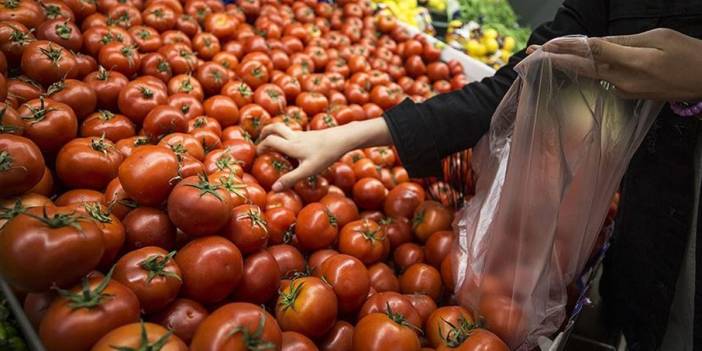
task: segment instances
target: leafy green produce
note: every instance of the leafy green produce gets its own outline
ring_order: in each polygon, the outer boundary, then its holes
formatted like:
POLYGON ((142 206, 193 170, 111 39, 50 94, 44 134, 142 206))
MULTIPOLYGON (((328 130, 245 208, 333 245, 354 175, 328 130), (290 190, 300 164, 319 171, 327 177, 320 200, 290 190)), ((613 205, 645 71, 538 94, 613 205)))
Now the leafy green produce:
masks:
POLYGON ((24 351, 29 350, 18 331, 16 325, 13 320, 6 302, 1 293, 0 296, 0 350, 7 351, 24 351))
POLYGON ((524 47, 531 32, 529 28, 522 27, 518 24, 517 17, 507 0, 459 0, 462 21, 466 23, 470 21, 475 21, 482 25, 484 29, 491 28, 497 30, 501 36, 511 36, 515 38, 518 47, 524 47))

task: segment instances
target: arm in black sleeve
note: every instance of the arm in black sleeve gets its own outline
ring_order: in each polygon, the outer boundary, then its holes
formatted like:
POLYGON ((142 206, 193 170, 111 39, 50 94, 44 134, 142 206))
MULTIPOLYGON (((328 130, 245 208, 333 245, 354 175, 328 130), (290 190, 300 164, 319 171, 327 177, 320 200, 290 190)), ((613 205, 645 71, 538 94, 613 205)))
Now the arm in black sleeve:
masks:
MULTIPOLYGON (((435 96, 423 103, 414 103, 408 99, 386 112, 384 116, 404 166, 413 177, 423 177, 441 174, 440 160, 450 154, 474 146, 489 127, 491 117, 503 97, 517 76, 514 66, 527 56, 523 49, 512 56, 508 64, 498 70, 494 76, 481 81, 469 84, 460 90, 435 96)), ((560 8, 553 21, 536 28, 529 39, 529 44, 542 44, 551 39, 569 34, 581 34, 591 36, 606 36, 607 0, 568 0, 560 8)))

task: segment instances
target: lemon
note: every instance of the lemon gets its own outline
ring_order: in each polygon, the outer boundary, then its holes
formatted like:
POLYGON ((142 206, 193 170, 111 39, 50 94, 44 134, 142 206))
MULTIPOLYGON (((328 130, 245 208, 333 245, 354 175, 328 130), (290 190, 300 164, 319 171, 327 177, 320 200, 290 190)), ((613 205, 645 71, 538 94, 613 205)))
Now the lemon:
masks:
POLYGON ((487 51, 485 45, 482 44, 476 40, 473 40, 473 39, 468 41, 467 46, 467 50, 470 56, 477 57, 481 57, 485 55, 487 51))
POLYGON ((499 48, 499 45, 496 39, 494 38, 489 38, 491 39, 487 39, 484 43, 487 53, 492 53, 496 52, 499 48))
POLYGON ((483 37, 487 39, 496 39, 498 35, 498 33, 495 29, 489 28, 490 29, 485 29, 483 32, 483 37))
POLYGON ((508 51, 502 51, 501 56, 501 60, 506 63, 507 61, 508 63, 510 56, 511 58, 512 53, 508 51))
POLYGON ((516 43, 514 38, 510 36, 506 36, 504 39, 503 45, 502 49, 506 51, 512 52, 514 49, 516 43))

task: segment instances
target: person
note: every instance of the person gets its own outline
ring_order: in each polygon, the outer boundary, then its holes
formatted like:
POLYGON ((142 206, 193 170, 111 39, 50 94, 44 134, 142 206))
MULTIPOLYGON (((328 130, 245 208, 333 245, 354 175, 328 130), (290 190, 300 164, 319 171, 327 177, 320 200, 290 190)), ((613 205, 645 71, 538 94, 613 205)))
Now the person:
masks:
MULTIPOLYGON (((685 103, 665 106, 632 159, 621 185, 621 199, 614 237, 606 257, 601 289, 608 327, 622 331, 630 350, 690 350, 702 348, 702 289, 695 289, 696 283, 702 281, 702 269, 695 244, 702 220, 698 222, 701 173, 702 140, 700 119, 677 115, 670 106, 689 108, 685 103)), ((536 28, 529 39, 529 45, 542 45, 553 38, 576 34, 606 38, 590 40, 597 67, 592 74, 607 78, 621 94, 645 98, 693 100, 702 98, 699 84, 694 84, 700 72, 698 38, 702 37, 702 1, 686 0, 565 0, 552 21, 536 28), (631 35, 660 27, 671 29, 623 39, 607 39, 608 36, 631 35), (673 30, 688 36, 682 45, 671 40, 673 30), (641 39, 653 39, 647 46, 641 39)), ((453 153, 473 146, 488 129, 492 114, 518 74, 512 68, 528 55, 523 49, 492 77, 470 84, 454 92, 438 95, 421 104, 406 100, 386 112, 383 117, 320 131, 294 132, 281 125, 272 125, 263 130, 257 151, 277 150, 300 160, 299 167, 280 178, 273 188, 278 191, 291 186, 296 180, 320 172, 346 152, 356 148, 394 144, 405 167, 414 178, 441 174, 440 159, 453 153)), ((566 64, 578 56, 567 48, 547 46, 543 49, 564 55, 566 64)))

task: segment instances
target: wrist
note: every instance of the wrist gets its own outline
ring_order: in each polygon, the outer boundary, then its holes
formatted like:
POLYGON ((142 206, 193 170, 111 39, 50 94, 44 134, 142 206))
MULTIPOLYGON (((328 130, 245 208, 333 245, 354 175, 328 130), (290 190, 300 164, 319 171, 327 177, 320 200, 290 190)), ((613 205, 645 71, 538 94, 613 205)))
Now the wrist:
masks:
POLYGON ((387 124, 383 118, 373 118, 373 119, 362 121, 356 121, 343 126, 345 129, 341 135, 345 142, 346 152, 356 149, 377 146, 383 146, 392 144, 392 139, 387 124))

